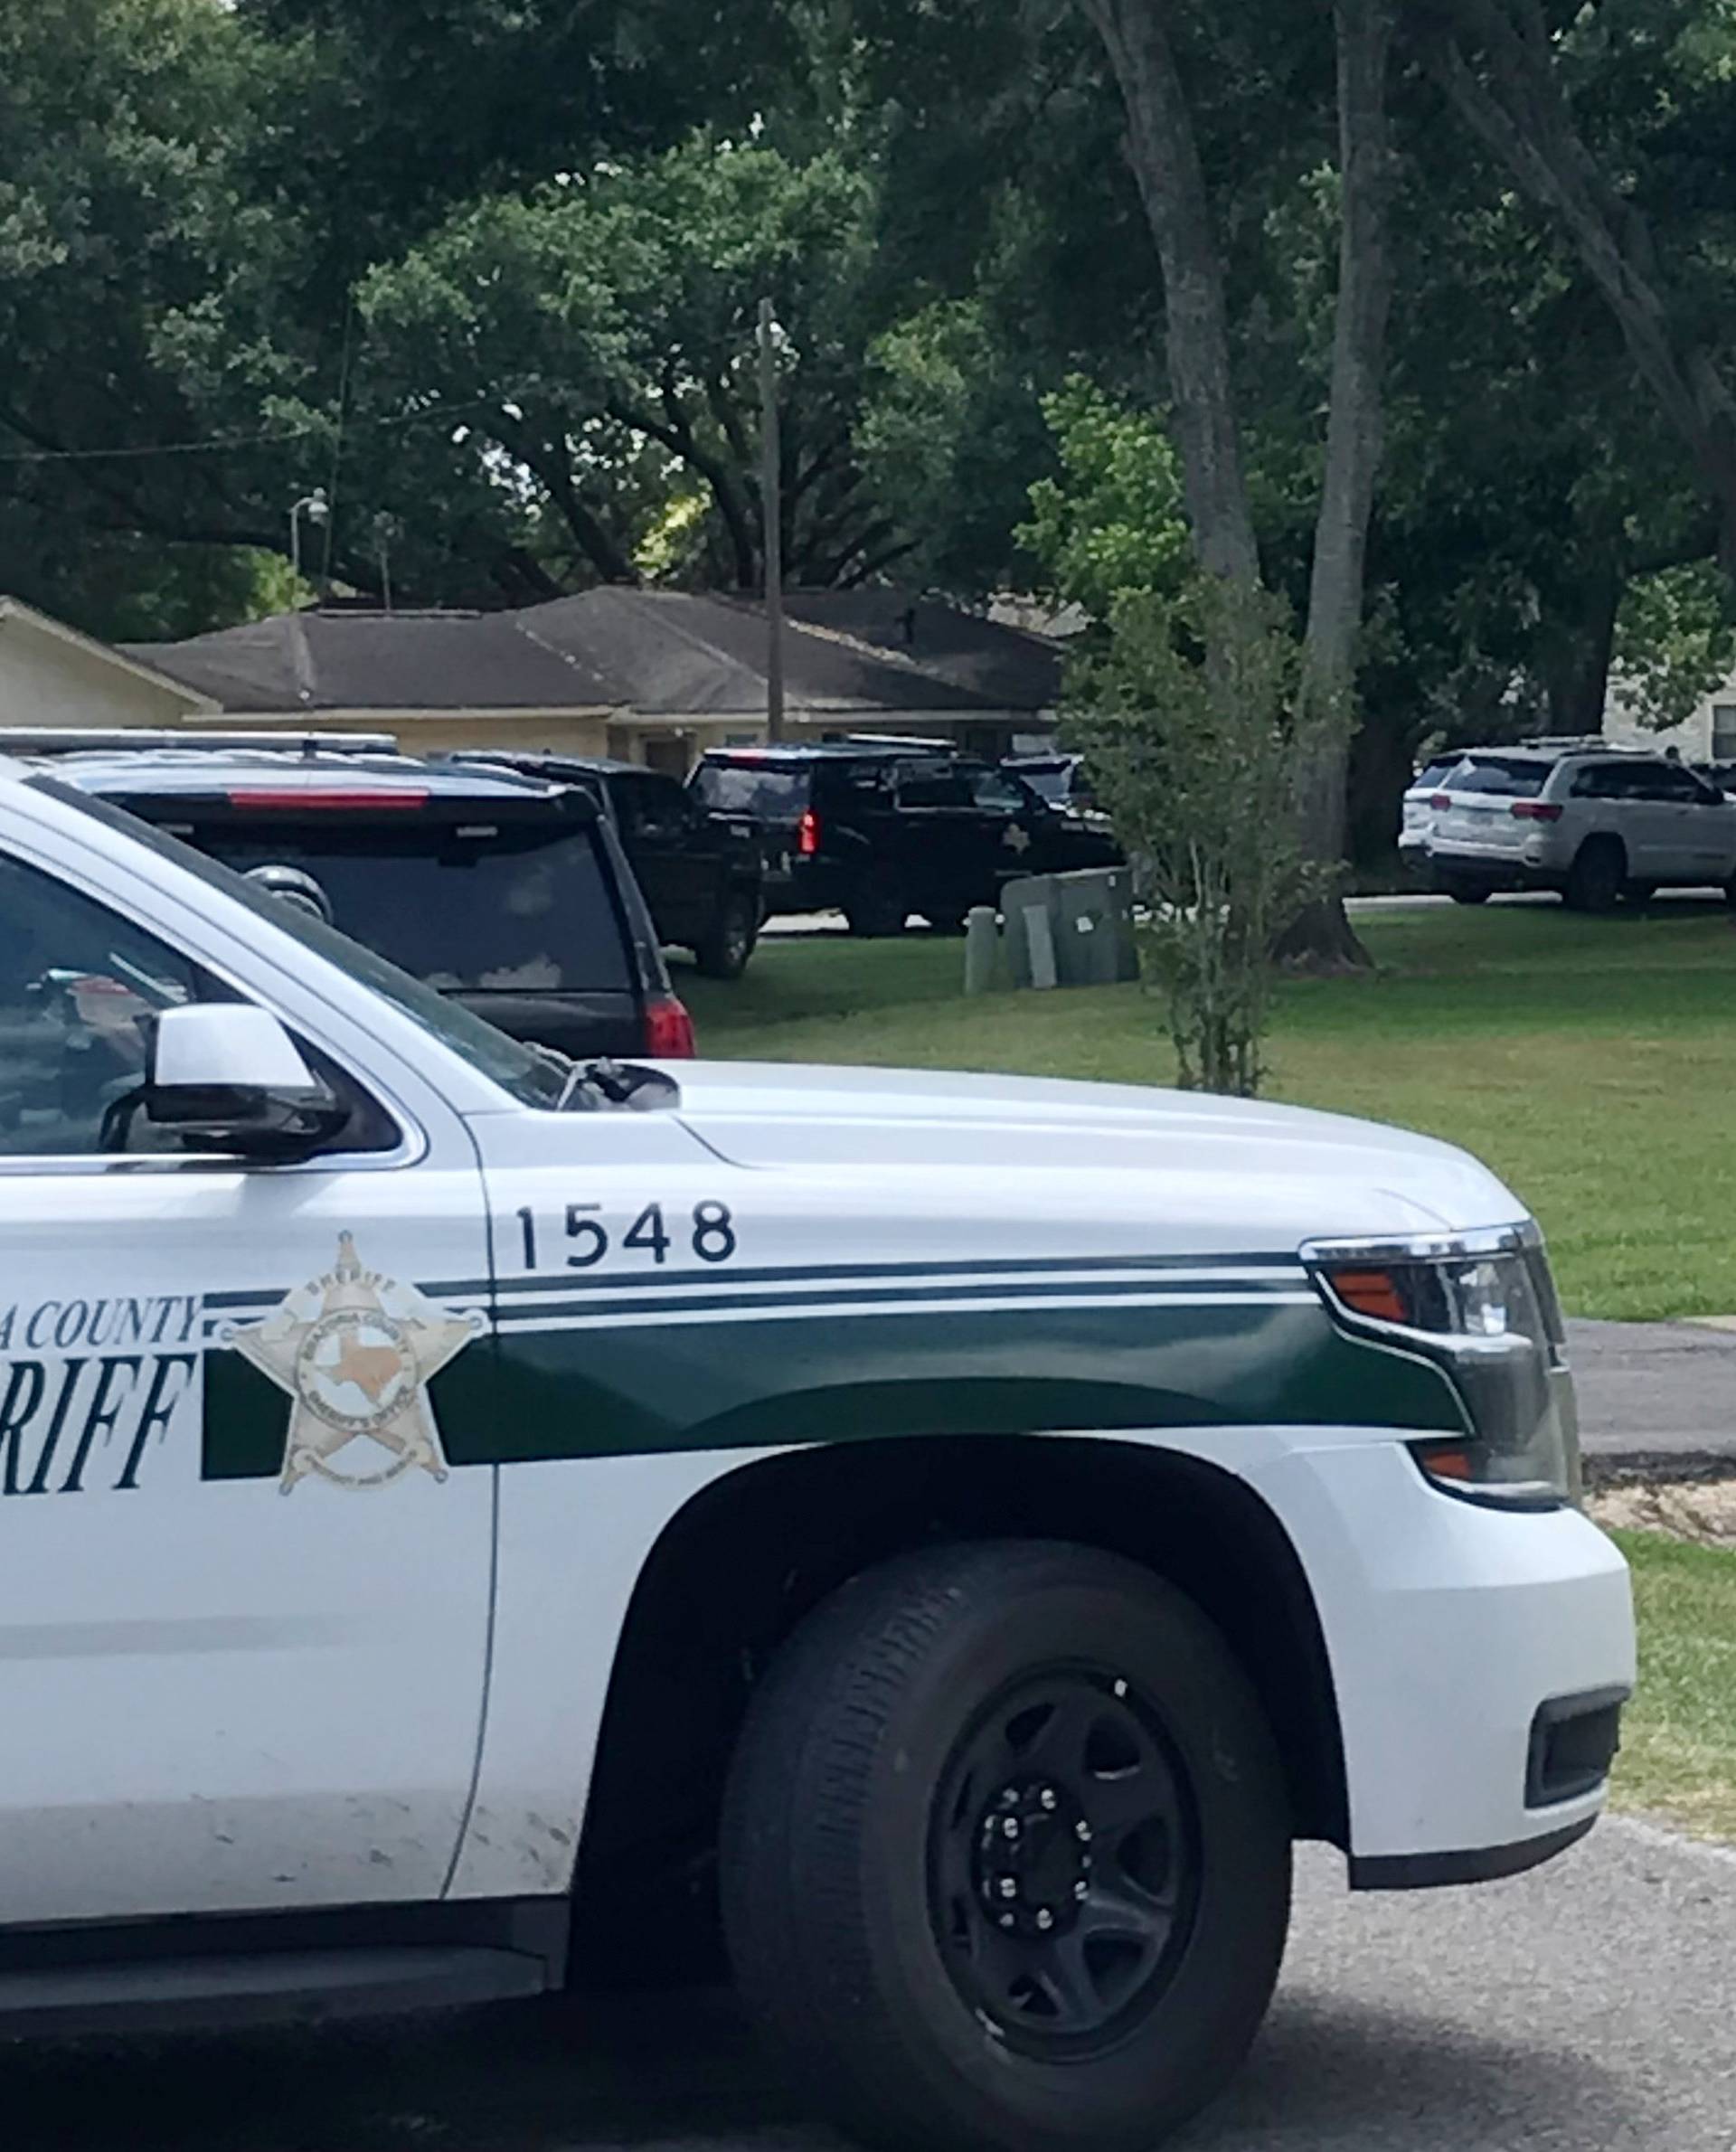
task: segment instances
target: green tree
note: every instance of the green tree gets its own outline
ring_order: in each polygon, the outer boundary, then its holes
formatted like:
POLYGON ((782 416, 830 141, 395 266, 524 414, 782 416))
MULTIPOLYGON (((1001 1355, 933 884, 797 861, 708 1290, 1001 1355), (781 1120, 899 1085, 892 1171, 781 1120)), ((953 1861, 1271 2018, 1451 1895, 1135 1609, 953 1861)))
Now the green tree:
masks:
POLYGON ((1016 532, 1017 542, 1041 566, 1048 589, 1099 623, 1110 624, 1122 599, 1137 596, 1175 598, 1185 580, 1191 555, 1178 457, 1162 423, 1149 413, 1119 406, 1084 376, 1074 376, 1043 401, 1043 413, 1055 439, 1061 475, 1039 480, 1030 488, 1031 519, 1016 532))
POLYGON ((637 457, 651 456, 677 487, 706 496, 709 516, 691 531, 695 576, 750 590, 760 579, 758 388, 753 324, 760 297, 771 296, 788 340, 781 379, 786 556, 792 580, 822 584, 873 574, 888 564, 902 541, 865 492, 852 439, 861 391, 867 274, 873 260, 872 184, 834 156, 797 165, 770 148, 700 137, 649 161, 615 165, 521 196, 494 195, 461 211, 401 260, 373 272, 361 291, 367 396, 398 405, 420 400, 464 410, 470 444, 505 491, 528 481, 539 513, 560 522, 596 577, 627 580, 647 524, 622 527, 618 478, 637 457))

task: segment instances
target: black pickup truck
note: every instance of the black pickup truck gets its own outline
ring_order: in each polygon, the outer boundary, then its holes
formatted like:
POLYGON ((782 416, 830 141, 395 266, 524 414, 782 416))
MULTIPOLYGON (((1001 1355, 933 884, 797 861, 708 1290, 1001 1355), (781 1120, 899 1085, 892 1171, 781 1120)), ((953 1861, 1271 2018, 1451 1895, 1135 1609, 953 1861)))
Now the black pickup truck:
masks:
POLYGON ((703 756, 688 788, 711 813, 749 819, 762 831, 768 853, 767 911, 780 913, 840 909, 856 935, 901 933, 913 911, 941 931, 957 931, 972 906, 995 903, 1004 883, 1016 877, 1122 864, 1123 856, 1110 835, 1051 807, 1029 784, 974 758, 924 743, 848 742, 714 750, 703 756))
POLYGON ((489 750, 463 756, 465 762, 489 764, 585 791, 603 808, 633 869, 663 945, 690 950, 703 974, 725 980, 741 977, 753 953, 765 909, 765 854, 758 831, 740 818, 709 812, 702 801, 672 777, 623 760, 489 750))

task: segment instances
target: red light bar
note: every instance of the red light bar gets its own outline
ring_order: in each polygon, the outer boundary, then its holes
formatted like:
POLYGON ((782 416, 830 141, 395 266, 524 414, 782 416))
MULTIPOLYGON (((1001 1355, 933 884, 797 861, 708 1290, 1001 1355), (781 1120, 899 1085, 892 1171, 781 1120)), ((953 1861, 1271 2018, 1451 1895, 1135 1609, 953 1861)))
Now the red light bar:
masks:
POLYGON ((1560 821, 1563 813, 1562 803, 1520 800, 1511 805, 1510 813, 1513 818, 1546 823, 1560 821))
POLYGON ((239 807, 283 810, 414 809, 426 806, 431 795, 425 789, 368 790, 307 788, 229 788, 225 795, 230 804, 239 807))

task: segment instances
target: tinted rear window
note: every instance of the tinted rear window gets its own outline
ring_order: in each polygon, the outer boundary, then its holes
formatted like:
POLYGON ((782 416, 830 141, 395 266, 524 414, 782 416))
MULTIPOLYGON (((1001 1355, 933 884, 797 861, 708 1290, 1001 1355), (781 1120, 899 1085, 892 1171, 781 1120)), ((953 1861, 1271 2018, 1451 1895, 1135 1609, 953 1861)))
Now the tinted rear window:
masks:
MULTIPOLYGON (((286 822, 279 829, 209 825, 193 826, 189 841, 241 873, 275 864, 311 874, 326 896, 335 926, 420 979, 442 989, 627 990, 632 982, 627 948, 590 830, 502 825, 489 836, 460 835, 453 826, 424 824, 412 831, 359 826, 335 813, 327 822, 286 822)), ((476 827, 485 827, 486 807, 479 805, 476 827)))
POLYGON ((706 761, 702 762, 692 779, 693 789, 707 809, 750 816, 766 820, 797 820, 808 803, 808 775, 805 769, 772 767, 758 763, 706 761))
POLYGON ((1073 788, 1071 767, 1063 763, 1040 767, 1020 766, 1014 774, 1051 805, 1065 804, 1073 788))
POLYGON ((1453 756, 1435 760, 1427 764, 1413 780, 1413 788, 1440 788, 1459 767, 1462 757, 1453 756))
POLYGON ((1457 793, 1482 793, 1511 798, 1532 798, 1540 793, 1554 765, 1534 759, 1477 756, 1469 758, 1452 773, 1450 789, 1457 793))

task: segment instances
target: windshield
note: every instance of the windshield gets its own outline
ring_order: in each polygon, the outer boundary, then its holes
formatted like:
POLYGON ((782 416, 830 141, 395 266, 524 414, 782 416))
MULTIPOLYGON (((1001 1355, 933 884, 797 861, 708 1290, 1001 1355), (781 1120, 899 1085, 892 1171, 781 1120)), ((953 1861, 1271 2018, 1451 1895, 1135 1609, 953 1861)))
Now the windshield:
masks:
POLYGON ((797 820, 808 802, 808 781, 807 770, 767 767, 763 764, 703 761, 692 780, 693 788, 706 807, 714 811, 749 815, 765 820, 797 820))
POLYGON ((552 1108, 564 1096, 565 1065, 549 1052, 522 1044, 359 943, 187 845, 102 800, 40 776, 30 782, 219 890, 380 996, 523 1104, 552 1108))

